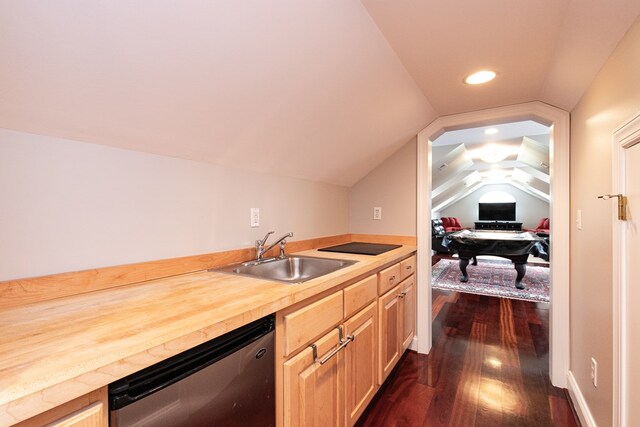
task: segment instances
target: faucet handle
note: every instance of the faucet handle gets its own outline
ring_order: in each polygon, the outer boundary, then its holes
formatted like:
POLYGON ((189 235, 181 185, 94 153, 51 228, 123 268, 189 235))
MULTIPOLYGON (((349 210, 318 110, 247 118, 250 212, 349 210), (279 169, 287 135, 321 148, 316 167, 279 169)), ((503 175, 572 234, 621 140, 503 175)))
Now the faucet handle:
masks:
POLYGON ((270 235, 274 233, 274 231, 269 231, 262 240, 257 240, 256 243, 257 246, 264 246, 266 242, 270 235))
POLYGON ((285 246, 287 242, 287 240, 284 240, 288 237, 293 237, 293 232, 289 232, 280 239, 280 257, 283 258, 285 257, 285 246))

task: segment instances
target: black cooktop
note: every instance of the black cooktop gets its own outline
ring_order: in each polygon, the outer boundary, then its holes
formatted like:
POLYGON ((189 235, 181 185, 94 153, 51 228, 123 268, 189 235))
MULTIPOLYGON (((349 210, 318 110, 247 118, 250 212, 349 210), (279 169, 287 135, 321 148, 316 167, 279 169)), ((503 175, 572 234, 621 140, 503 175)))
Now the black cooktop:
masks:
POLYGON ((379 244, 359 242, 354 242, 350 243, 344 244, 323 248, 317 249, 320 251, 344 253, 371 255, 378 255, 391 250, 401 247, 403 245, 383 244, 379 244))

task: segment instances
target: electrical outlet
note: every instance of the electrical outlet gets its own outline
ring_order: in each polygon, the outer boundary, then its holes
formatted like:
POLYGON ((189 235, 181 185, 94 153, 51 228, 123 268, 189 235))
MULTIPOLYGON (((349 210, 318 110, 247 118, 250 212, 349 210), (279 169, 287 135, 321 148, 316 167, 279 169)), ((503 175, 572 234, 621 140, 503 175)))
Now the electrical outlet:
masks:
POLYGON ((591 377, 592 383, 594 387, 597 387, 598 377, 597 360, 596 362, 595 358, 591 358, 591 377))
POLYGON ((581 209, 579 209, 577 210, 576 219, 576 225, 578 230, 582 230, 582 213, 581 209))
POLYGON ((250 208, 250 225, 253 229, 260 226, 260 217, 259 208, 250 208))
POLYGON ((380 207, 374 207, 373 210, 373 219, 376 220, 381 220, 382 218, 382 208, 380 207))

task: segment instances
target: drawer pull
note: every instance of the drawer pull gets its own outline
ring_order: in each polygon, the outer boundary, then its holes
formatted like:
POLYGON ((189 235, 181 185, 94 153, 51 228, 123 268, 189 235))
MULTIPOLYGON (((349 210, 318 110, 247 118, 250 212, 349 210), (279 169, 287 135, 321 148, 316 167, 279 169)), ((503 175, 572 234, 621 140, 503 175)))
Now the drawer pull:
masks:
POLYGON ((391 276, 389 277, 389 281, 394 281, 396 277, 394 274, 393 276, 391 276))
POLYGON ((351 342, 355 340, 355 337, 351 335, 347 336, 345 340, 343 337, 343 331, 342 326, 338 326, 339 334, 339 345, 335 348, 329 353, 321 359, 318 358, 317 351, 317 347, 314 343, 309 346, 313 349, 313 354, 314 362, 318 363, 321 365, 325 364, 328 361, 351 342))
POLYGON ((408 265, 410 266, 406 266, 406 270, 411 270, 412 268, 412 266, 408 265))
POLYGON ((399 298, 404 298, 406 296, 407 292, 403 292, 399 294, 398 295, 399 298))

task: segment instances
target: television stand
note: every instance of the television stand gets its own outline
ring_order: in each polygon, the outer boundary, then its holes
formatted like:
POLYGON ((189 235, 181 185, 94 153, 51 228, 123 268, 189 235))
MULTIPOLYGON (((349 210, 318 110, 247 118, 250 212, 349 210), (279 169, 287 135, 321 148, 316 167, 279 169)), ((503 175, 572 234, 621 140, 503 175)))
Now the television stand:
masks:
POLYGON ((475 230, 499 230, 518 231, 522 231, 522 222, 504 221, 478 221, 474 222, 475 230))

